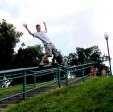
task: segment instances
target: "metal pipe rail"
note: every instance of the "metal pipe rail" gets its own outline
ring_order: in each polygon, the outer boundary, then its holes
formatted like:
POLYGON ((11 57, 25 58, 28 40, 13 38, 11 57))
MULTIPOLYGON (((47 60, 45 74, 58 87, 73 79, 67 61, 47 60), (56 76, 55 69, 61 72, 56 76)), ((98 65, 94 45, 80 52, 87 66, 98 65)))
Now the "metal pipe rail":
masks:
MULTIPOLYGON (((68 72, 70 72, 74 73, 76 71, 82 71, 82 75, 81 76, 84 81, 84 77, 87 77, 85 76, 84 75, 84 70, 94 65, 92 64, 94 63, 87 63, 89 64, 85 64, 76 66, 66 67, 61 65, 57 65, 56 67, 48 65, 48 66, 41 67, 37 67, 21 68, 17 69, 7 70, 0 71, 0 77, 4 76, 4 73, 7 77, 9 73, 10 75, 8 76, 12 77, 9 79, 13 80, 16 79, 23 78, 22 90, 19 92, 12 95, 10 95, 4 98, 1 98, 0 101, 2 101, 16 96, 23 95, 23 99, 26 99, 26 95, 27 93, 43 86, 45 86, 49 84, 54 83, 56 84, 56 82, 58 86, 61 87, 62 80, 64 83, 65 81, 65 85, 68 85, 73 82, 70 81, 69 83, 68 74, 69 76, 68 72), (52 81, 46 83, 39 86, 36 86, 37 80, 36 82, 36 78, 41 77, 39 76, 49 75, 51 74, 55 74, 53 75, 53 80, 50 80, 52 81), (34 84, 33 88, 32 88, 28 90, 27 91, 26 85, 27 87, 27 77, 29 76, 33 76, 33 82, 34 80, 33 84, 34 84), (38 70, 41 68, 43 70, 38 70), (52 68, 47 68, 47 67, 51 67, 52 68), (56 80, 54 80, 55 77, 56 80), (62 74, 63 71, 63 76, 62 74)), ((0 82, 5 81, 7 80, 0 80, 0 82)))

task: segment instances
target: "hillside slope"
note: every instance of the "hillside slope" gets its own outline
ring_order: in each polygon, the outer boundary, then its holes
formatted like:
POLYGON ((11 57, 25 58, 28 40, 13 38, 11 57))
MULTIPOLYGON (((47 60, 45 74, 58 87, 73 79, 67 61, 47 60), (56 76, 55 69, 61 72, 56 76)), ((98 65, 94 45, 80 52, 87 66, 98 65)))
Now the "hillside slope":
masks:
POLYGON ((77 86, 65 87, 58 89, 49 93, 44 94, 37 97, 35 97, 31 100, 27 101, 25 101, 17 106, 10 109, 9 110, 8 112, 113 112, 113 77, 105 77, 99 78, 101 77, 97 77, 93 78, 84 82, 77 86))

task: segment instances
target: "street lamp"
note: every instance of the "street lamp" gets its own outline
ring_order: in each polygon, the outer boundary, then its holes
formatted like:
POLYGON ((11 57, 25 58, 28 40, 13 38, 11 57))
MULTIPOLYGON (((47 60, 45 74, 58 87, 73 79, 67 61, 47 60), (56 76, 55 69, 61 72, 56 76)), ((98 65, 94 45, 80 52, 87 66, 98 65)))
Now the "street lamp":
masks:
POLYGON ((108 38, 108 34, 106 33, 105 32, 104 36, 106 40, 107 46, 108 55, 109 59, 108 57, 110 71, 111 75, 112 75, 111 62, 110 54, 109 49, 108 38))

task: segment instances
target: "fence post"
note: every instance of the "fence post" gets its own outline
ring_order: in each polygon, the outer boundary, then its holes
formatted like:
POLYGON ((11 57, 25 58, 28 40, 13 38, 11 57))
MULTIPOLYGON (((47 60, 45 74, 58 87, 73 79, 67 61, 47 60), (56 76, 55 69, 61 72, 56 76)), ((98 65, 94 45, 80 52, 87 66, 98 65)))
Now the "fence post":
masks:
POLYGON ((83 80, 84 82, 84 67, 82 70, 82 74, 83 80))
POLYGON ((66 86, 68 86, 68 75, 69 71, 70 70, 66 69, 66 86))
POLYGON ((61 70, 60 72, 60 67, 58 67, 57 77, 58 85, 59 89, 61 86, 60 80, 60 76, 61 70))
POLYGON ((36 86, 36 76, 35 72, 33 76, 34 80, 34 89, 36 86))
POLYGON ((24 69, 24 73, 23 76, 24 74, 23 79, 23 99, 26 99, 26 71, 24 69))

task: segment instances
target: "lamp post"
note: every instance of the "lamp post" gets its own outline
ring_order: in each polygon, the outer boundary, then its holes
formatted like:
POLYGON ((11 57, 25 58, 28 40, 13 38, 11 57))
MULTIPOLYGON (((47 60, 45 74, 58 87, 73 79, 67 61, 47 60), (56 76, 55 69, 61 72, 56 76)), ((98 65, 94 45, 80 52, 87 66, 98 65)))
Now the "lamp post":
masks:
POLYGON ((105 32, 104 36, 106 40, 107 46, 108 56, 109 58, 108 59, 109 63, 110 73, 112 75, 111 62, 110 54, 109 49, 108 38, 108 34, 106 33, 105 32))

